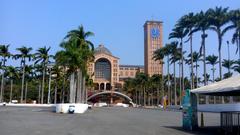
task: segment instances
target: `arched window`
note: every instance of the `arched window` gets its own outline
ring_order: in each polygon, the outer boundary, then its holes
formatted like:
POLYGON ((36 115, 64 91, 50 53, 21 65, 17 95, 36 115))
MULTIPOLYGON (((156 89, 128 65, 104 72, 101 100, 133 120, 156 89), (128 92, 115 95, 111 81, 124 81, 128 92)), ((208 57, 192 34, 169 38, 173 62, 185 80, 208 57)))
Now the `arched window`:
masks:
POLYGON ((110 81, 111 79, 111 65, 109 61, 107 59, 101 58, 102 59, 97 60, 95 64, 95 78, 97 79, 106 80, 110 81))

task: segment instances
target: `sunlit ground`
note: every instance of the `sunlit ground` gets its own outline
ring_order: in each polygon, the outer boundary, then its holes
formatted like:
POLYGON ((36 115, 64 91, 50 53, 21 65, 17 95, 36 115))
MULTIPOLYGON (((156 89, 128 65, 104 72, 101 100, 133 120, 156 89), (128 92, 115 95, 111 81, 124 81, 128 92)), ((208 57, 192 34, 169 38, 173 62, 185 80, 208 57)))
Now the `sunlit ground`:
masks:
POLYGON ((0 134, 3 135, 71 135, 166 135, 199 134, 216 134, 219 130, 214 127, 219 125, 219 114, 211 113, 205 113, 205 125, 209 128, 199 129, 199 131, 191 132, 182 130, 181 126, 182 120, 182 113, 178 111, 166 111, 154 109, 126 108, 113 107, 111 108, 94 108, 90 110, 84 114, 57 114, 50 111, 52 110, 48 108, 18 107, 0 107, 0 134))

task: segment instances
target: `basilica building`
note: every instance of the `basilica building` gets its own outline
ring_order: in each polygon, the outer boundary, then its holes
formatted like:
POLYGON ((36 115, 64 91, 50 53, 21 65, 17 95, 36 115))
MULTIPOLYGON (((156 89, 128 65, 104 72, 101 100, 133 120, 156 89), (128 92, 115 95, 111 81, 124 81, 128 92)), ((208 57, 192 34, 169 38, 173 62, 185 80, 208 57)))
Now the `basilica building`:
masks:
POLYGON ((120 59, 112 54, 104 45, 99 45, 96 49, 95 47, 94 55, 95 57, 94 62, 89 64, 88 69, 88 74, 92 77, 94 84, 94 90, 104 91, 105 90, 110 90, 119 91, 123 86, 124 80, 128 78, 134 78, 137 72, 144 72, 144 66, 140 65, 120 65, 119 62, 120 59))

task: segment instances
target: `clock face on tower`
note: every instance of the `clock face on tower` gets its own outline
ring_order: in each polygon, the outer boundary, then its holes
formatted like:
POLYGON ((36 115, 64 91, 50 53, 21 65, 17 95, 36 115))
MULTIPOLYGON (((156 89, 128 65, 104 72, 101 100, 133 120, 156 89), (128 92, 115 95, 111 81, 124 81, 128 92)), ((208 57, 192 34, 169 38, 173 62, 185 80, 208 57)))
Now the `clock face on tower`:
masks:
POLYGON ((160 36, 160 32, 158 28, 154 27, 151 29, 151 37, 154 38, 158 38, 160 36))

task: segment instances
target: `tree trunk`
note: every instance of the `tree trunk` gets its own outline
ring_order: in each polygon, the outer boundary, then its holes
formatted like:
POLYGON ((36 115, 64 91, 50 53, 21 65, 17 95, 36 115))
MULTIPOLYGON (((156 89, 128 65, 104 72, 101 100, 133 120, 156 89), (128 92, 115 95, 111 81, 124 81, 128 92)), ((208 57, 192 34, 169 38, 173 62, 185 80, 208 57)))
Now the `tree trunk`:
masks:
MULTIPOLYGON (((1 85, 1 89, 0 98, 0 102, 3 102, 4 100, 4 73, 5 75, 4 70, 2 74, 1 85)), ((3 67, 5 67, 5 56, 3 59, 3 67)))
POLYGON ((212 71, 213 77, 213 82, 215 82, 215 71, 214 67, 215 68, 213 64, 213 67, 212 66, 213 70, 213 73, 212 71))
POLYGON ((162 71, 162 77, 161 75, 162 79, 161 84, 162 96, 165 96, 164 85, 164 76, 162 71))
POLYGON ((168 90, 168 105, 172 104, 171 103, 171 99, 170 86, 170 73, 169 72, 170 60, 168 55, 167 58, 168 70, 167 68, 168 76, 168 84, 167 82, 168 90))
POLYGON ((193 71, 194 73, 193 68, 193 56, 192 43, 192 33, 190 36, 190 46, 191 60, 191 80, 192 84, 191 82, 192 86, 191 88, 193 89, 194 87, 194 75, 193 71))
POLYGON ((180 42, 181 50, 181 70, 182 84, 182 90, 180 92, 180 100, 182 100, 182 91, 185 91, 184 76, 184 64, 183 51, 183 42, 181 37, 181 44, 180 42))
POLYGON ((65 101, 65 82, 66 80, 64 76, 63 80, 62 91, 61 98, 61 102, 64 103, 65 101))
POLYGON ((154 103, 153 92, 151 96, 152 101, 151 102, 153 107, 154 105, 154 103))
POLYGON ((146 99, 145 94, 145 87, 144 85, 143 94, 143 102, 144 108, 146 106, 145 97, 146 99))
POLYGON ((70 78, 70 103, 75 103, 75 93, 76 89, 74 89, 74 85, 75 81, 74 83, 75 77, 75 73, 73 73, 75 72, 71 73, 70 78))
POLYGON ((150 96, 148 92, 147 96, 148 102, 148 106, 150 106, 150 96))
POLYGON ((179 60, 179 96, 180 106, 182 102, 180 97, 182 96, 181 93, 182 89, 182 85, 181 72, 181 62, 179 60))
POLYGON ((13 80, 11 79, 10 94, 10 101, 9 101, 11 104, 12 100, 12 96, 13 84, 13 80))
POLYGON ((239 35, 237 42, 238 48, 239 57, 238 60, 240 60, 240 31, 238 35, 239 35))
POLYGON ((196 59, 196 68, 195 66, 196 70, 196 88, 198 88, 198 64, 196 59))
POLYGON ((222 80, 222 63, 221 52, 222 40, 220 35, 218 34, 219 50, 218 48, 219 54, 219 70, 220 80, 222 80))
POLYGON ((23 96, 24 90, 25 76, 25 63, 24 61, 23 67, 22 76, 22 80, 21 93, 21 98, 20 102, 23 103, 23 96))
MULTIPOLYGON (((142 105, 142 97, 143 97, 142 92, 141 90, 139 91, 139 105, 142 105)), ((141 88, 140 88, 141 89, 141 88)))
POLYGON ((28 86, 28 83, 26 81, 25 90, 25 98, 24 96, 25 100, 25 103, 27 103, 27 96, 28 88, 27 90, 28 86))
POLYGON ((85 81, 85 76, 83 74, 82 81, 83 81, 82 84, 83 88, 82 86, 83 90, 82 88, 83 92, 82 91, 83 95, 82 93, 83 96, 83 103, 87 103, 87 93, 86 89, 87 91, 86 87, 86 83, 85 85, 86 79, 85 81))
POLYGON ((51 67, 50 69, 49 78, 48 91, 48 98, 47 103, 50 104, 51 100, 51 96, 50 98, 51 94, 50 96, 51 92, 51 67))
MULTIPOLYGON (((205 31, 203 31, 202 38, 203 53, 203 57, 204 71, 204 86, 207 85, 207 81, 206 70, 206 54, 205 43, 205 39, 207 36, 205 33, 205 31)), ((208 104, 208 97, 210 96, 206 96, 206 104, 208 104)))
POLYGON ((57 102, 57 81, 54 83, 56 84, 54 94, 54 104, 58 103, 57 102))
POLYGON ((174 101, 175 105, 177 105, 177 92, 176 87, 177 89, 176 82, 176 70, 175 72, 176 66, 174 61, 173 65, 174 63, 174 99, 175 103, 174 101))
POLYGON ((159 75, 159 85, 157 85, 157 101, 156 105, 158 105, 160 100, 159 101, 160 95, 160 82, 161 84, 160 80, 161 80, 159 75))
POLYGON ((82 103, 82 98, 81 100, 82 96, 81 94, 82 94, 81 90, 82 84, 81 80, 82 76, 82 73, 80 69, 77 71, 77 103, 82 103))
POLYGON ((137 105, 137 90, 135 90, 135 102, 137 105))
POLYGON ((43 64, 43 72, 42 85, 42 89, 41 93, 42 91, 41 96, 41 104, 43 104, 44 100, 43 102, 44 98, 44 93, 45 79, 45 72, 46 68, 45 70, 45 64, 43 64))
POLYGON ((41 82, 39 82, 38 97, 38 102, 40 105, 41 99, 41 82))

